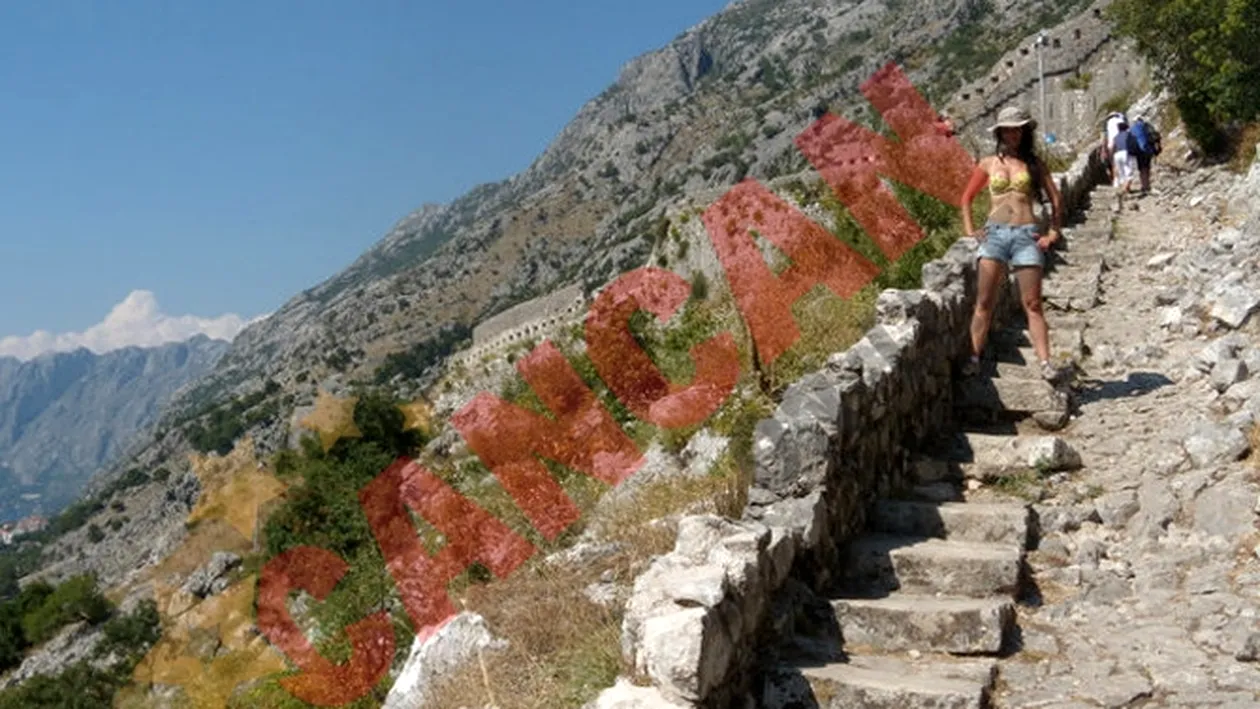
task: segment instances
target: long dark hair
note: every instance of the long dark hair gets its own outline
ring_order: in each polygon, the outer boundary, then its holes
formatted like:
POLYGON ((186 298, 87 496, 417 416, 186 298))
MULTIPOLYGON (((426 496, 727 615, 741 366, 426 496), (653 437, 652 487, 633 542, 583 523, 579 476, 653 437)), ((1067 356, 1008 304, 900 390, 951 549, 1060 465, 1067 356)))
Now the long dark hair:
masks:
MULTIPOLYGON (((1020 126, 1021 136, 1014 157, 1020 158, 1028 167, 1029 174, 1033 187, 1033 193, 1039 203, 1044 204, 1046 200, 1042 175, 1043 165, 1035 151, 1034 130, 1028 125, 1020 126)), ((995 152, 999 157, 1006 157, 1008 153, 999 133, 995 131, 995 139, 996 143, 995 152)))

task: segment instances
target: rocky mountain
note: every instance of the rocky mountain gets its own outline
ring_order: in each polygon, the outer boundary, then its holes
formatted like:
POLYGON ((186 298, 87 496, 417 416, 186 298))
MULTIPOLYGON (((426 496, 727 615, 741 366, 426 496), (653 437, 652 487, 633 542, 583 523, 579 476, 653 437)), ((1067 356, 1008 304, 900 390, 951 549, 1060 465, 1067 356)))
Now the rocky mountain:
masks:
POLYGON ((97 354, 85 349, 45 355, 28 361, 0 357, 0 520, 12 520, 35 513, 51 516, 78 496, 92 475, 126 451, 126 443, 157 419, 159 412, 179 390, 209 371, 229 348, 229 343, 200 335, 187 341, 153 348, 133 347, 97 354))
POLYGON ((499 183, 481 185, 448 205, 427 205, 402 219, 373 247, 343 271, 293 298, 271 317, 244 330, 206 380, 177 399, 130 464, 154 465, 188 451, 186 428, 227 408, 248 419, 251 408, 279 410, 280 416, 256 416, 247 428, 264 452, 287 441, 293 409, 310 403, 320 387, 336 392, 354 381, 386 382, 414 397, 430 381, 445 348, 432 346, 453 326, 469 327, 522 301, 577 283, 590 289, 648 260, 654 242, 669 229, 666 208, 686 194, 728 187, 747 175, 763 181, 809 168, 791 141, 825 109, 870 123, 877 121, 857 86, 888 61, 900 63, 918 88, 939 105, 968 78, 978 75, 1032 32, 1078 13, 1090 3, 1080 0, 1051 4, 1022 0, 742 0, 683 33, 665 47, 631 60, 608 89, 588 102, 528 169, 499 183), (390 366, 409 359, 410 368, 390 366))

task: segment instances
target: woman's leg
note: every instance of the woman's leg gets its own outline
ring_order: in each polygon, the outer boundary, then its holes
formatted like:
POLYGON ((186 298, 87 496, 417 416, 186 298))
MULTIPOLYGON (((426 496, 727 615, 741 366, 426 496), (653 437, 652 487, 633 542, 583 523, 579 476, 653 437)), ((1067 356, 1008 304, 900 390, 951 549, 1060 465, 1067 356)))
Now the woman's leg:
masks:
POLYGON ((1040 362, 1046 362, 1050 360, 1048 329, 1043 310, 1042 292, 1041 288, 1043 272, 1041 267, 1033 266, 1015 268, 1015 274, 1020 289, 1022 304, 1027 318, 1029 335, 1040 362))
POLYGON ((980 258, 978 266, 978 295, 971 325, 972 353, 977 359, 982 353, 992 321, 994 308, 999 293, 998 289, 1000 285, 1006 282, 1005 264, 994 259, 980 258))

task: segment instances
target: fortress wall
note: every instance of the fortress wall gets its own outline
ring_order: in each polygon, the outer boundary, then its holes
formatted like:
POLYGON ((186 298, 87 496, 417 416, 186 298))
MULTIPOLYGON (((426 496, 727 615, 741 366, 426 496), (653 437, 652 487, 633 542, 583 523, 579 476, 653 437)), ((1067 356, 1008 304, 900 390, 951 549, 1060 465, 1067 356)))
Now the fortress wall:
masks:
POLYGON ((960 89, 944 109, 952 117, 959 132, 976 151, 991 151, 993 142, 988 130, 1001 108, 1010 105, 1021 106, 1038 120, 1040 133, 1053 133, 1059 142, 1077 143, 1097 137, 1102 132, 1098 114, 1108 101, 1134 88, 1149 75, 1145 64, 1116 41, 1101 14, 1112 0, 1099 0, 1085 13, 1046 32, 1051 44, 1042 48, 1046 82, 1046 116, 1041 115, 1039 74, 1034 34, 1025 38, 1020 47, 1007 53, 988 74, 960 89), (1083 74, 1090 74, 1086 83, 1083 74))
POLYGON ((473 346, 466 350, 452 355, 451 362, 468 365, 479 361, 484 355, 496 353, 509 346, 532 338, 538 340, 554 332, 559 328, 579 320, 584 314, 588 305, 580 285, 573 285, 547 295, 518 305, 478 324, 473 331, 473 346))

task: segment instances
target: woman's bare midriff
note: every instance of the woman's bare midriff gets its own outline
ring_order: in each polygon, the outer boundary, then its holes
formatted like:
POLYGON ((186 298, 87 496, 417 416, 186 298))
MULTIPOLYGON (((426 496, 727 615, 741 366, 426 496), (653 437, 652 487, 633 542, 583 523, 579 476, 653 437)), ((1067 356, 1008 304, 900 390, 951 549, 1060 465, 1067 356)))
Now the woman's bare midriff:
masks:
POLYGON ((1037 223, 1031 207, 1031 202, 1026 195, 1018 193, 991 196, 991 208, 988 220, 996 223, 1007 224, 1013 226, 1018 226, 1037 223))

